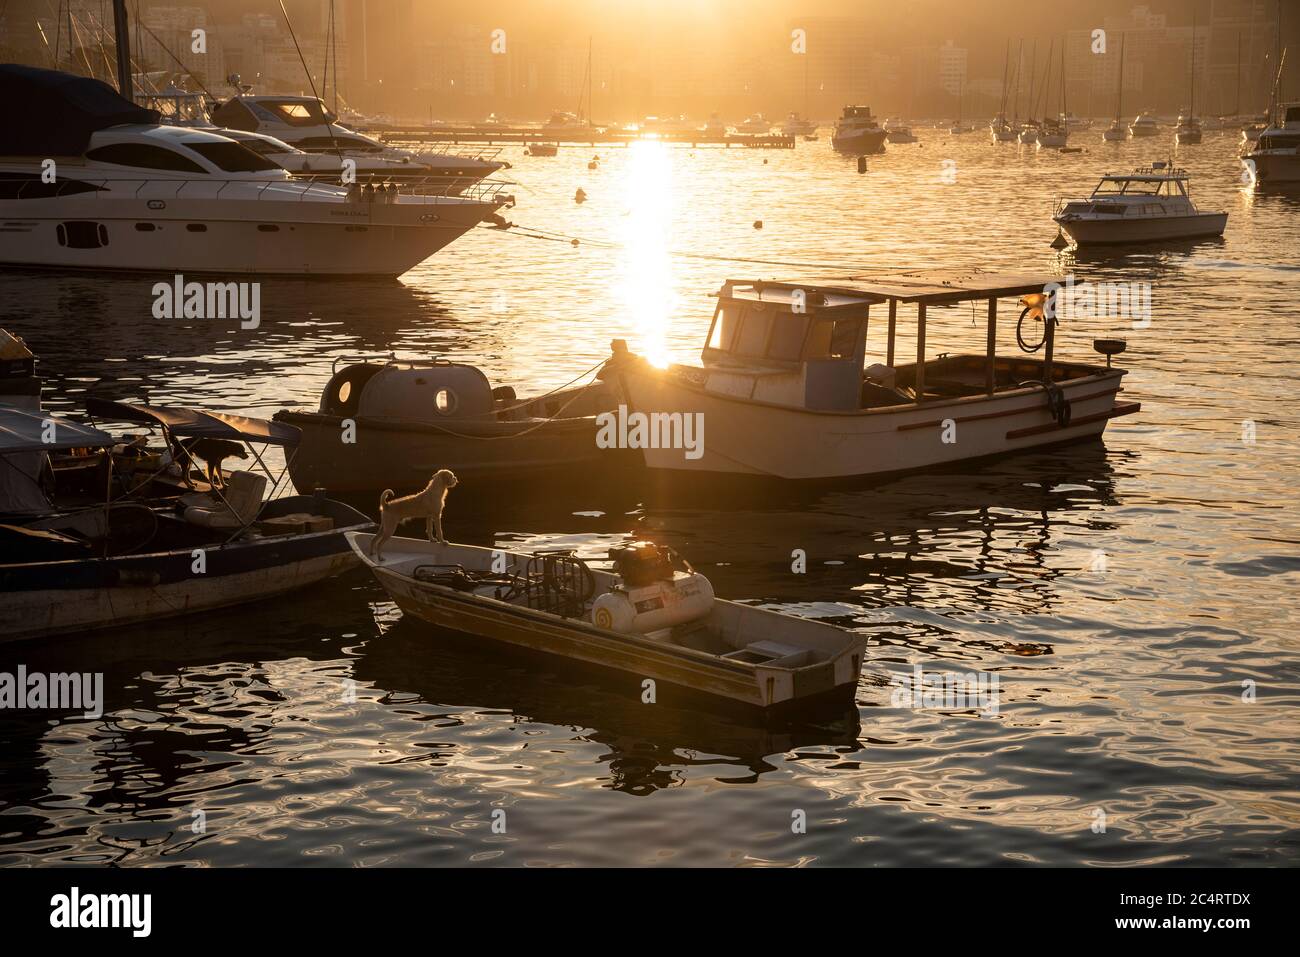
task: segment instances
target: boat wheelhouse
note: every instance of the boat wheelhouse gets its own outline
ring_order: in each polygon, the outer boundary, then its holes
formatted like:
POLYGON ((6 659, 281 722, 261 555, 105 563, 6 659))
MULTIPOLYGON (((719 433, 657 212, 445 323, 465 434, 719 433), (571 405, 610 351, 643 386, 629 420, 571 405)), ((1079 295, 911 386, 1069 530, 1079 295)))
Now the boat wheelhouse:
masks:
MULTIPOLYGON (((909 278, 851 286, 819 286, 729 279, 721 288, 699 366, 675 365, 659 370, 617 341, 601 375, 619 387, 630 414, 702 417, 703 441, 690 458, 679 448, 643 448, 644 465, 656 470, 788 480, 835 480, 910 471, 1099 436, 1110 418, 1138 411, 1138 403, 1117 403, 1124 369, 1060 360, 1055 354, 1054 320, 1045 316, 1046 294, 1055 288, 1050 277, 977 275, 961 277, 909 278), (987 353, 928 355, 927 309, 982 301, 987 307, 987 353), (1023 350, 1043 355, 997 355, 998 300, 1021 296, 1023 307, 1016 333, 1023 350), (898 361, 898 305, 916 306, 915 362, 898 361), (887 308, 887 322, 870 323, 872 305, 887 308), (870 332, 883 328, 875 343, 868 366, 870 332)), ((1109 355, 1123 350, 1119 340, 1104 340, 1095 347, 1109 355)))
POLYGON ((1199 210, 1192 202, 1188 186, 1189 176, 1186 170, 1171 168, 1165 163, 1159 162, 1126 174, 1105 174, 1087 200, 1058 200, 1053 218, 1063 233, 1077 245, 1122 244, 1221 236, 1226 225, 1228 212, 1199 210))

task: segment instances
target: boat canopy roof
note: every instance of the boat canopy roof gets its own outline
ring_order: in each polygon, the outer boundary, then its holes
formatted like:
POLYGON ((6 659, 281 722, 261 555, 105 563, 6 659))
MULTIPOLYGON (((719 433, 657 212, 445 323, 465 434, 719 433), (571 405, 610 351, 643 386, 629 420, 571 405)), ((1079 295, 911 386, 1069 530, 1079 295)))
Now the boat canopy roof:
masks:
POLYGON ((717 293, 720 300, 772 303, 791 311, 844 312, 857 311, 874 304, 892 301, 912 304, 945 305, 961 302, 1039 294, 1054 283, 1063 284, 1062 277, 1046 274, 1005 274, 980 272, 967 275, 913 274, 902 276, 849 276, 852 286, 840 286, 728 279, 717 293), (804 295, 801 309, 792 308, 798 300, 798 291, 804 295))
POLYGON ((77 156, 84 152, 94 132, 120 124, 158 124, 159 112, 132 103, 103 81, 62 72, 14 64, 0 64, 0 155, 29 156, 77 156))
POLYGON ((112 446, 115 440, 109 433, 42 411, 35 412, 0 405, 0 456, 24 452, 46 452, 64 449, 112 446))
POLYGON ((256 442, 279 446, 296 446, 300 439, 300 430, 293 426, 263 419, 180 407, 161 407, 112 401, 92 397, 87 399, 86 408, 92 415, 109 420, 162 426, 176 436, 224 439, 243 442, 256 442))

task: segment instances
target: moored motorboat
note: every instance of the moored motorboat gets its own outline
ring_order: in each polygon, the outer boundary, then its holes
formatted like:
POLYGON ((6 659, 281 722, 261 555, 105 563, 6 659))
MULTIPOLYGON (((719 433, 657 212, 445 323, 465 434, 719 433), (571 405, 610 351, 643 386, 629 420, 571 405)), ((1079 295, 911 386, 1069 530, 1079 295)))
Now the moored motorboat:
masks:
POLYGON ((448 467, 463 480, 517 479, 522 475, 557 473, 581 474, 619 455, 599 447, 597 414, 616 405, 612 388, 599 382, 557 390, 531 399, 519 401, 512 386, 493 388, 486 376, 474 366, 442 360, 385 360, 336 363, 316 411, 281 410, 274 418, 303 432, 289 467, 291 479, 299 492, 322 488, 332 493, 377 493, 389 487, 400 493, 424 487, 432 470, 448 467))
POLYGON ((226 274, 397 277, 496 213, 510 198, 499 195, 500 185, 478 184, 469 196, 410 195, 359 183, 346 187, 298 180, 274 162, 223 136, 198 129, 158 124, 156 113, 139 108, 99 81, 46 70, 0 64, 0 215, 7 225, 0 232, 0 265, 64 269, 226 274), (56 163, 57 179, 48 182, 47 162, 56 163))
POLYGON ((614 687, 623 687, 634 701, 656 701, 671 693, 770 714, 840 709, 852 702, 864 657, 866 637, 833 626, 715 597, 707 579, 657 546, 643 542, 610 551, 615 571, 596 570, 570 552, 544 551, 532 553, 396 538, 384 543, 382 559, 370 554, 372 534, 348 533, 352 547, 404 613, 440 628, 602 670, 614 687))
POLYGON ((1281 121, 1270 125, 1261 131, 1255 143, 1244 150, 1243 161, 1247 172, 1253 183, 1263 185, 1300 183, 1300 104, 1285 104, 1281 110, 1281 121))
POLYGON ((601 376, 619 387, 628 416, 662 420, 695 418, 704 439, 694 451, 664 443, 639 449, 646 467, 664 472, 785 480, 827 481, 904 472, 1099 436, 1110 418, 1139 410, 1137 403, 1116 403, 1124 370, 1057 359, 1054 354, 1054 320, 1043 318, 1042 299, 1054 283, 1041 277, 978 275, 967 277, 909 278, 833 287, 771 282, 729 280, 723 284, 699 366, 654 367, 617 341, 601 376), (989 304, 988 354, 926 356, 926 307, 978 301, 989 304), (1025 351, 1044 349, 1044 358, 996 355, 996 301, 1007 296, 1027 297, 1016 335, 1025 351), (895 363, 895 314, 899 303, 917 305, 919 331, 916 363, 895 363), (887 348, 882 360, 865 369, 867 322, 871 305, 889 305, 887 348))
MULTIPOLYGON (((85 508, 60 508, 53 502, 42 513, 0 524, 0 641, 80 632, 183 615, 260 600, 323 581, 357 564, 343 533, 371 529, 370 519, 348 506, 319 495, 290 496, 263 502, 269 475, 234 470, 219 487, 194 492, 159 506, 122 496, 85 508)), ((261 464, 258 446, 294 444, 297 430, 262 420, 176 407, 162 408, 91 400, 88 406, 107 420, 140 423, 159 427, 169 448, 185 448, 184 440, 245 444, 261 464)), ((0 456, 28 456, 58 449, 111 446, 114 441, 108 433, 20 409, 0 407, 0 456)))
POLYGON ((876 153, 883 151, 886 138, 886 133, 873 116, 869 106, 850 105, 843 108, 842 115, 835 127, 831 142, 834 150, 860 155, 876 153))
POLYGON ((1199 210, 1191 200, 1188 186, 1189 175, 1185 170, 1172 168, 1162 161, 1128 174, 1106 174, 1087 199, 1058 201, 1053 219, 1070 241, 1079 245, 1126 244, 1220 236, 1225 230, 1228 212, 1199 210))
POLYGON ((1129 133, 1134 138, 1150 137, 1158 134, 1159 130, 1158 124, 1154 117, 1146 113, 1137 116, 1129 126, 1129 133))

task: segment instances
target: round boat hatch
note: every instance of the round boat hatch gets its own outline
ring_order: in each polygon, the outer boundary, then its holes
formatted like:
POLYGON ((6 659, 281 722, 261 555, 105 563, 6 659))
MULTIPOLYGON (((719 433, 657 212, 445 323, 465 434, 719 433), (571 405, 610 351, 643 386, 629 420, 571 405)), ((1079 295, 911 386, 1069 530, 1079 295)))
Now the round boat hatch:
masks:
POLYGON ((347 402, 352 390, 352 383, 348 381, 343 382, 338 391, 338 400, 341 404, 347 402))
POLYGON ((450 389, 444 388, 437 391, 435 398, 435 406, 440 414, 448 415, 455 411, 457 404, 456 394, 450 389))

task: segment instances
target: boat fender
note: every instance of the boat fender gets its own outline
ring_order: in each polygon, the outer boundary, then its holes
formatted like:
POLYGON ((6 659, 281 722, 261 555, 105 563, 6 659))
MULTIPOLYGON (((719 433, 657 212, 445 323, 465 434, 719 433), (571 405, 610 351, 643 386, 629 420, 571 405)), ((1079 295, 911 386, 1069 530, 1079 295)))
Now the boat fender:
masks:
POLYGON ((703 618, 713 609, 714 593, 709 580, 699 573, 676 571, 671 580, 662 580, 636 587, 619 586, 597 598, 592 605, 592 621, 597 627, 621 633, 645 634, 703 618))

